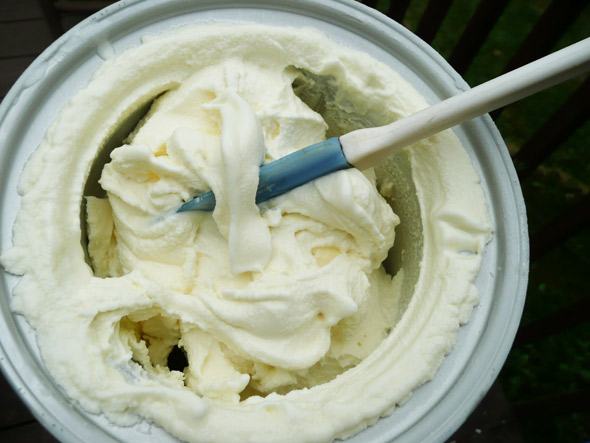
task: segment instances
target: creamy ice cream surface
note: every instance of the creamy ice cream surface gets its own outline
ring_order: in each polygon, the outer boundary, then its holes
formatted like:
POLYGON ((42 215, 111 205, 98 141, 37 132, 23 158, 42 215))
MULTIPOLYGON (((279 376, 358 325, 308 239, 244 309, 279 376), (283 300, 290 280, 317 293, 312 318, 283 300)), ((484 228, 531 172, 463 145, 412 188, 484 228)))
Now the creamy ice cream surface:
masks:
POLYGON ((338 45, 314 30, 246 25, 211 24, 188 27, 145 39, 144 43, 103 64, 90 81, 63 109, 27 165, 19 184, 23 202, 14 227, 13 246, 1 254, 2 265, 22 277, 14 292, 13 310, 24 315, 35 329, 43 361, 56 382, 87 411, 104 414, 117 425, 131 425, 145 419, 157 423, 174 436, 187 441, 325 441, 354 434, 406 401, 414 389, 430 379, 453 346, 459 325, 466 322, 479 296, 473 283, 492 229, 478 175, 456 136, 449 130, 413 145, 377 169, 363 172, 354 169, 331 174, 258 206, 254 202, 259 167, 303 147, 358 128, 385 124, 426 107, 426 102, 402 77, 367 55, 338 45), (147 103, 150 109, 129 136, 111 152, 100 178, 101 193, 88 193, 87 178, 95 159, 122 123, 147 103), (174 213, 181 203, 211 188, 218 202, 214 212, 174 213))

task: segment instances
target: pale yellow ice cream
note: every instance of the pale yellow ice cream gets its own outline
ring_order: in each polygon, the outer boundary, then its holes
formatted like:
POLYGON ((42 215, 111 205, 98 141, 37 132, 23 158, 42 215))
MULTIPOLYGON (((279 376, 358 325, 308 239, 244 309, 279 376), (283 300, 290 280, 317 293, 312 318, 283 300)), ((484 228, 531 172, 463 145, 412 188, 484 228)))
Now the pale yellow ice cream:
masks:
POLYGON ((478 296, 473 283, 491 227, 478 177, 458 139, 450 130, 418 143, 374 171, 349 170, 331 174, 256 207, 254 200, 259 166, 308 145, 360 127, 382 125, 427 106, 424 101, 399 75, 362 53, 337 45, 316 31, 258 26, 202 25, 155 37, 105 64, 63 110, 23 172, 20 188, 24 200, 14 230, 14 246, 2 254, 2 263, 9 271, 23 275, 12 304, 36 329, 40 350, 48 370, 69 396, 91 412, 103 412, 117 424, 128 425, 144 419, 158 423, 173 435, 188 441, 326 441, 355 433, 404 402, 415 388, 430 379, 453 344, 459 324, 466 322, 478 296), (121 147, 115 149, 99 180, 108 197, 83 196, 87 176, 97 152, 129 113, 155 98, 149 112, 121 147), (218 201, 214 213, 174 213, 180 203, 210 188, 218 201), (87 201, 89 264, 81 241, 80 206, 87 201), (169 368, 171 350, 185 353, 187 366, 169 368))

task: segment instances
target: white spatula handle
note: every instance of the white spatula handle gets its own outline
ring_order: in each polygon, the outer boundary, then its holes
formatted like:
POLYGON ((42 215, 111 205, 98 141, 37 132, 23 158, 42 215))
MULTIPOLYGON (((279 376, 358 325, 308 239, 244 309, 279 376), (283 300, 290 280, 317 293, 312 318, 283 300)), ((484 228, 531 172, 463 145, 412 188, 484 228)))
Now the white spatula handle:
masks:
POLYGON ((468 91, 452 97, 410 116, 381 127, 356 130, 340 137, 340 142, 347 161, 358 169, 364 169, 374 166, 396 150, 441 131, 506 105, 590 70, 590 37, 577 43, 515 70, 480 85, 468 91))

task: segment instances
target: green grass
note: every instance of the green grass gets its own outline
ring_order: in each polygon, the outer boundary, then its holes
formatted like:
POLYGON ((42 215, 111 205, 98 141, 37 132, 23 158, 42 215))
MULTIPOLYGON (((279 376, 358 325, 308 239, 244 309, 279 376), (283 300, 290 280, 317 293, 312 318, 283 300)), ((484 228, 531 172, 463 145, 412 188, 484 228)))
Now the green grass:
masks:
MULTIPOLYGON (((500 375, 501 384, 510 401, 514 403, 590 387, 590 321, 566 331, 512 351, 500 375)), ((560 146, 539 169, 521 184, 527 207, 530 232, 534 232, 580 198, 590 192, 590 123, 586 122, 560 146)), ((590 295, 590 231, 586 229, 532 264, 525 308, 521 324, 528 324, 590 295)), ((468 83, 474 86, 501 74, 504 67, 526 37, 546 7, 550 4, 550 0, 512 0, 464 76, 468 83)), ((512 154, 517 152, 579 85, 582 79, 578 78, 557 86, 507 107, 496 122, 512 154)), ((580 412, 520 421, 518 425, 527 442, 581 442, 590 439, 590 414, 580 412)), ((431 46, 447 59, 478 4, 478 0, 455 0, 431 46)), ((558 49, 590 36, 590 7, 588 5, 553 50, 558 49)), ((427 5, 428 0, 412 0, 403 24, 414 31, 427 5)), ((379 1, 378 8, 385 12, 389 1, 379 1)))

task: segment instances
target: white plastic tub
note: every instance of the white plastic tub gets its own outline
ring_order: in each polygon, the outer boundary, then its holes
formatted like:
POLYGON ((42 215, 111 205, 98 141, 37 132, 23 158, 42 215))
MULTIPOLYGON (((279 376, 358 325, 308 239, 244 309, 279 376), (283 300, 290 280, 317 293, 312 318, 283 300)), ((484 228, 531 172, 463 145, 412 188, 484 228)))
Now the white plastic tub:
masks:
MULTIPOLYGON (((140 43, 140 37, 147 33, 160 33, 185 24, 215 21, 315 27, 336 41, 365 52, 390 66, 408 80, 431 104, 469 88, 460 76, 432 49, 403 27, 375 11, 351 0, 316 1, 310 0, 209 1, 181 0, 124 0, 94 15, 70 31, 52 45, 31 65, 6 96, 0 107, 0 251, 11 243, 11 231, 19 206, 16 185, 25 161, 40 142, 61 107, 87 83, 91 75, 104 60, 140 43)), ((528 270, 528 242, 525 209, 518 181, 504 142, 491 119, 486 116, 454 128, 481 175, 495 230, 492 241, 487 245, 481 269, 476 282, 481 296, 468 324, 460 329, 455 347, 432 380, 416 390, 405 405, 354 437, 349 441, 443 441, 461 425, 485 394, 501 369, 517 329, 524 302, 528 270)), ((46 373, 35 343, 34 332, 22 317, 13 315, 9 307, 10 293, 18 278, 2 272, 0 294, 0 362, 4 374, 37 418, 61 441, 175 441, 158 426, 145 423, 129 428, 116 427, 101 416, 92 415, 71 404, 46 373)))

